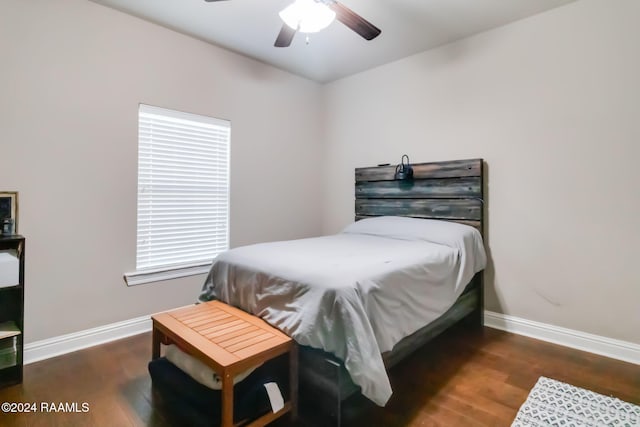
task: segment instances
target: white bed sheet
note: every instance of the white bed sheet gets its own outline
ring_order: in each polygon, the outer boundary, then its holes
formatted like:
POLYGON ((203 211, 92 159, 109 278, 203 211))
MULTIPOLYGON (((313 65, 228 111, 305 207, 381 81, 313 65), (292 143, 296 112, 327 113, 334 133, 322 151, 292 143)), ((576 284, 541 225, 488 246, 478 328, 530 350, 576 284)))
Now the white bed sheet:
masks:
POLYGON ((393 392, 380 354, 392 349, 397 342, 434 320, 451 307, 475 273, 485 267, 485 256, 481 238, 467 239, 457 248, 420 240, 410 240, 355 233, 341 233, 332 236, 252 245, 232 249, 217 257, 206 280, 200 300, 219 299, 256 315, 285 332, 299 343, 327 351, 341 359, 355 384, 360 386, 363 394, 377 404, 384 406, 393 392))

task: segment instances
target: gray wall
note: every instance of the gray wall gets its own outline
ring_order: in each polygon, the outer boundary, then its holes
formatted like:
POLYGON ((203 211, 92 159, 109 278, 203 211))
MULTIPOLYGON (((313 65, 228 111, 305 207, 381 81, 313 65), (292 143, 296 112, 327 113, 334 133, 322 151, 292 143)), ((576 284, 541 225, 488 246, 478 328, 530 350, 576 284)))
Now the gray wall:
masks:
POLYGON ((139 102, 232 120, 231 246, 336 232, 353 218, 353 168, 398 161, 404 152, 417 162, 483 156, 488 164, 488 234, 491 262, 488 273, 487 309, 640 344, 640 278, 635 268, 640 214, 640 170, 635 166, 640 153, 640 121, 638 117, 640 93, 639 2, 585 0, 323 86, 85 0, 3 1, 0 17, 0 142, 0 190, 20 190, 20 231, 27 236, 26 338, 29 342, 136 317, 193 302, 203 276, 126 288, 121 275, 135 268, 137 108, 139 102))
POLYGON ((637 270, 640 235, 640 169, 637 164, 640 157, 640 2, 633 0, 584 0, 329 84, 325 89, 325 177, 324 232, 333 233, 353 219, 353 168, 389 162, 398 163, 405 152, 416 162, 482 157, 488 164, 488 240, 491 256, 486 305, 489 310, 640 344, 640 275, 637 270))
POLYGON ((321 230, 319 198, 306 196, 321 192, 320 167, 316 160, 320 155, 320 85, 127 15, 84 0, 55 0, 39 1, 3 0, 0 15, 0 190, 20 191, 20 232, 27 237, 26 268, 26 342, 33 341, 124 320, 194 302, 204 278, 200 276, 127 288, 121 275, 135 269, 137 160, 137 111, 139 102, 168 108, 228 119, 232 122, 231 163, 231 245, 318 235, 321 230))

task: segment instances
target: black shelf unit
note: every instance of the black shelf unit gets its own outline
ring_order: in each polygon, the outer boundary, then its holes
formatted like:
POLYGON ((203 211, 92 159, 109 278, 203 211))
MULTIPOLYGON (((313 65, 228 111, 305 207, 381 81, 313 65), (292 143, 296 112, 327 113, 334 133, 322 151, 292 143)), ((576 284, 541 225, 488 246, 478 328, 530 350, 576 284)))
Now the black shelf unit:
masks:
POLYGON ((25 238, 20 235, 0 235, 0 251, 11 250, 16 252, 19 262, 19 281, 17 285, 0 287, 0 326, 0 336, 10 334, 7 330, 7 325, 17 328, 13 335, 0 338, 0 388, 22 382, 23 376, 24 314, 24 271, 25 249, 25 238), (12 353, 15 349, 15 361, 12 353))

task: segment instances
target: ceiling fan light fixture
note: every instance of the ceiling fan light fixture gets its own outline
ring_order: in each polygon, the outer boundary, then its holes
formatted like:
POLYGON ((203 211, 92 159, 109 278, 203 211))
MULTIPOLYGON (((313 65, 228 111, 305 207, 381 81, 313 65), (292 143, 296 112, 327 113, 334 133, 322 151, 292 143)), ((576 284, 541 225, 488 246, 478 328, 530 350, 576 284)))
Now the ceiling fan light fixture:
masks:
POLYGON ((281 11, 279 15, 286 25, 292 29, 304 33, 315 33, 327 27, 335 19, 336 13, 324 4, 313 0, 297 0, 281 11))

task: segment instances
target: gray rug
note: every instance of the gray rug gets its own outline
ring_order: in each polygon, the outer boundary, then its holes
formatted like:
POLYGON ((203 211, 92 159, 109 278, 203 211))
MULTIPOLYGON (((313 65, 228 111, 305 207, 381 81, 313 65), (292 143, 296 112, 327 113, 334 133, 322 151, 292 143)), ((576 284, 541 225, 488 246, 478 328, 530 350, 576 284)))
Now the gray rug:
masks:
POLYGON ((596 393, 558 381, 541 376, 521 407, 511 427, 636 427, 640 427, 640 406, 625 402, 621 400, 596 393))

